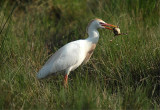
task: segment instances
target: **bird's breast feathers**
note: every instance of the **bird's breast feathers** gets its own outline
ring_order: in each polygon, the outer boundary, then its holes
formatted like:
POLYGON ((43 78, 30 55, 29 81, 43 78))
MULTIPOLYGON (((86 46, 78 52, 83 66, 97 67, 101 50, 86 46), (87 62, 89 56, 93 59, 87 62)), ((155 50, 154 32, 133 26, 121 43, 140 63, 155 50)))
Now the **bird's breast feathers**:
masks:
POLYGON ((86 54, 85 58, 83 62, 83 64, 86 64, 89 60, 92 55, 95 48, 96 48, 96 44, 91 44, 91 45, 88 50, 86 54))

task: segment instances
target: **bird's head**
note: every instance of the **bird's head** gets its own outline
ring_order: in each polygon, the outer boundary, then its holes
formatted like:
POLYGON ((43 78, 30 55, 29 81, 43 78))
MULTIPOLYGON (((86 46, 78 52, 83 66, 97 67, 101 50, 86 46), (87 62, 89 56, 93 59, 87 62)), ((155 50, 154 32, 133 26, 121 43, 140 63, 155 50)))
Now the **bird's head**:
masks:
POLYGON ((96 29, 101 28, 110 29, 108 30, 113 30, 113 28, 115 28, 119 27, 111 24, 109 24, 100 19, 97 19, 97 18, 93 20, 89 23, 88 28, 95 28, 96 29))

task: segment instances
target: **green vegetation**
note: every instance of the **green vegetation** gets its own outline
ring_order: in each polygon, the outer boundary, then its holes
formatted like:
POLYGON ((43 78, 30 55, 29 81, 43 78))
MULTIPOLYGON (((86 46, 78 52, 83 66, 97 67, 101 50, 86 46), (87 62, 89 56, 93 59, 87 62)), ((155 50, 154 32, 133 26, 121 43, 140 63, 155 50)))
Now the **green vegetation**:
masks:
MULTIPOLYGON (((66 1, 62 0, 24 0, 19 2, 10 19, 7 23, 0 37, 0 109, 108 109, 124 109, 160 109, 160 45, 160 0, 77 0, 70 0, 66 1), (88 64, 80 67, 74 71, 69 76, 69 85, 68 89, 64 89, 63 84, 63 75, 55 76, 39 81, 36 77, 38 71, 49 57, 52 54, 62 46, 71 41, 79 39, 83 39, 87 37, 85 30, 88 23, 92 18, 100 18, 107 22, 115 25, 119 25, 122 32, 128 32, 128 36, 120 36, 111 42, 110 41, 113 37, 113 33, 107 30, 99 30, 100 34, 100 39, 92 57, 88 64)), ((0 30, 5 22, 14 5, 14 0, 8 1, 0 1, 0 30)))

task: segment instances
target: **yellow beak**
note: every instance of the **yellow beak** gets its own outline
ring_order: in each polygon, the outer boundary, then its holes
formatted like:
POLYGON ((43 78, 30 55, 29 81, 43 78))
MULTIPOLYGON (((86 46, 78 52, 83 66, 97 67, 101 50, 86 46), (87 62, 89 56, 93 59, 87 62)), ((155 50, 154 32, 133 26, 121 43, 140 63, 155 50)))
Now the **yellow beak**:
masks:
POLYGON ((101 26, 104 26, 106 29, 113 30, 113 28, 115 28, 119 27, 111 24, 106 23, 102 23, 101 26))

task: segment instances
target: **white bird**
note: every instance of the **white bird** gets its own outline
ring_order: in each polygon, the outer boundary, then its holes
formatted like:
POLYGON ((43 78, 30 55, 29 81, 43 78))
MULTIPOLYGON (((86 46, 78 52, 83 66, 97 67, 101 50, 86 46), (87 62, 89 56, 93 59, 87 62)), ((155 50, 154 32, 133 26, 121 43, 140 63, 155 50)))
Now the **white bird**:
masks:
POLYGON ((41 69, 38 73, 37 76, 38 79, 40 79, 44 78, 49 75, 61 71, 65 71, 64 84, 65 87, 67 84, 68 74, 69 76, 70 72, 74 70, 78 67, 83 63, 87 63, 93 53, 94 50, 99 39, 99 32, 96 30, 99 28, 105 28, 111 30, 113 30, 113 27, 118 27, 104 22, 103 20, 99 19, 94 19, 89 23, 87 28, 87 32, 89 36, 88 38, 79 40, 73 41, 67 44, 62 47, 52 55, 41 69))

